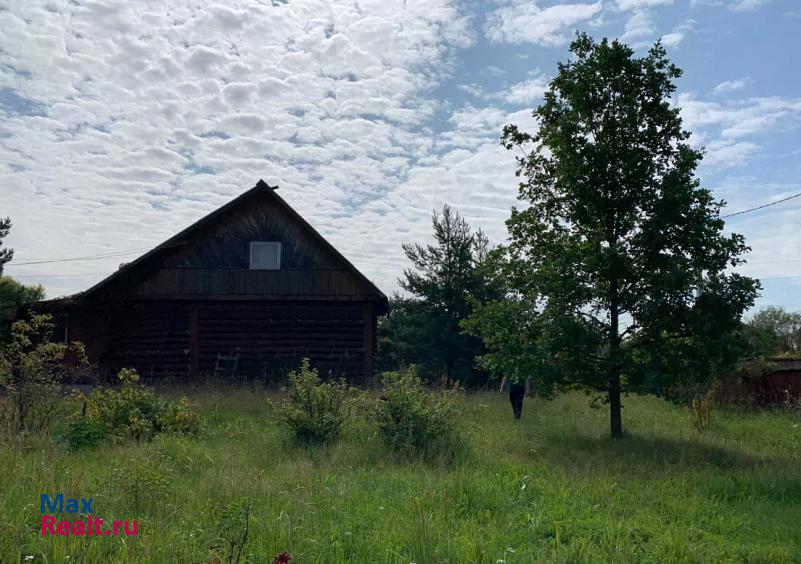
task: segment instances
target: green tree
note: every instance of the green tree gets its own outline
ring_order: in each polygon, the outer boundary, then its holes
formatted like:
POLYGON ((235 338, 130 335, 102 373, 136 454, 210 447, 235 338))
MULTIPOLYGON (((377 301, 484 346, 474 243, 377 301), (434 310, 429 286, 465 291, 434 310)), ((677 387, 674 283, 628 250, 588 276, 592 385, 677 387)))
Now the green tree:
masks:
POLYGON ((786 311, 783 307, 771 306, 757 312, 744 326, 744 333, 752 349, 752 353, 758 356, 768 358, 776 356, 794 356, 801 353, 801 313, 786 311))
POLYGON ((392 369, 416 363, 424 374, 477 384, 480 378, 475 369, 474 359, 483 350, 481 340, 461 332, 460 323, 471 314, 473 300, 486 299, 495 292, 480 267, 490 252, 488 239, 482 231, 472 232, 468 224, 458 213, 446 205, 441 214, 433 213, 432 222, 435 243, 426 245, 411 243, 403 244, 403 249, 413 267, 405 270, 399 284, 410 296, 393 296, 390 315, 382 322, 381 333, 383 368, 392 369))
POLYGON ((64 344, 51 342, 50 338, 53 328, 52 318, 48 315, 32 315, 28 318, 16 321, 12 326, 10 343, 0 350, 0 390, 6 397, 10 410, 4 411, 8 418, 9 430, 12 435, 24 430, 38 430, 31 427, 31 415, 38 411, 38 415, 48 417, 58 400, 59 386, 73 371, 87 363, 83 345, 79 343, 64 344))
POLYGON ((10 332, 11 324, 14 320, 20 308, 28 304, 44 299, 45 295, 45 289, 40 285, 26 285, 17 281, 10 277, 6 276, 0 276, 0 345, 8 342, 10 338, 10 332))
POLYGON ((11 222, 10 218, 0 219, 0 276, 3 273, 4 265, 12 260, 13 256, 13 250, 8 248, 3 248, 3 239, 9 234, 11 226, 11 222))
POLYGON ((542 105, 533 112, 540 126, 536 134, 525 133, 512 124, 503 128, 502 145, 523 153, 518 157, 519 199, 530 206, 513 210, 507 225, 511 239, 505 254, 514 288, 529 303, 539 304, 537 355, 551 366, 540 374, 544 390, 580 386, 602 394, 610 405, 611 436, 622 437, 621 393, 650 392, 674 397, 703 385, 737 360, 737 330, 742 313, 751 306, 759 288, 757 281, 727 271, 744 261, 740 258, 748 249, 741 234, 724 235, 721 206, 694 176, 704 152, 691 147, 677 107, 671 105, 675 79, 682 75, 658 42, 643 58, 636 58, 632 49, 617 41, 596 41, 580 33, 571 45, 573 60, 560 64, 542 105))

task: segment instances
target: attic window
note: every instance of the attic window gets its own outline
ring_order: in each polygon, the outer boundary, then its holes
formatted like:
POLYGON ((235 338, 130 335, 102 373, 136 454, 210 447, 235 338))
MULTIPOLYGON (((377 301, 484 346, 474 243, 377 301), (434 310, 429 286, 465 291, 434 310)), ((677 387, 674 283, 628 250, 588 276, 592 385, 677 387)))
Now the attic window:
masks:
POLYGON ((281 259, 281 242, 257 242, 255 241, 250 243, 250 269, 280 269, 281 259))

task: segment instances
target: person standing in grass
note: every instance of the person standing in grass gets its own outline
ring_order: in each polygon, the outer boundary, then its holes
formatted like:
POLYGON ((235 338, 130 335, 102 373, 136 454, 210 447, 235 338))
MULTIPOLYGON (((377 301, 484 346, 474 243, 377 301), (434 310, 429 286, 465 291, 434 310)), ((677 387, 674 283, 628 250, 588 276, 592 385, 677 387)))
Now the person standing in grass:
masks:
MULTIPOLYGON (((521 418, 522 412, 523 400, 529 388, 529 380, 527 377, 524 384, 516 380, 509 381, 509 396, 512 407, 515 421, 521 418)), ((508 376, 503 376, 499 392, 502 392, 508 380, 508 376)))

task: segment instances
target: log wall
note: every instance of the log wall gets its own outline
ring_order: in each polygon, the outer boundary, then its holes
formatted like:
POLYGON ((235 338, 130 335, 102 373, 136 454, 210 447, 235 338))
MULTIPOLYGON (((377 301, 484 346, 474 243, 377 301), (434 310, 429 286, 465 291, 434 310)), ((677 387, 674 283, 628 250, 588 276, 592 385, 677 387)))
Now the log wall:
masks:
POLYGON ((239 374, 269 379, 299 365, 302 358, 308 357, 321 374, 329 373, 355 380, 363 380, 366 370, 372 370, 374 330, 372 314, 365 316, 365 304, 340 302, 205 302, 157 301, 136 302, 112 315, 109 336, 110 346, 104 362, 112 373, 123 367, 136 368, 144 377, 182 376, 213 373, 218 355, 239 354, 239 374))

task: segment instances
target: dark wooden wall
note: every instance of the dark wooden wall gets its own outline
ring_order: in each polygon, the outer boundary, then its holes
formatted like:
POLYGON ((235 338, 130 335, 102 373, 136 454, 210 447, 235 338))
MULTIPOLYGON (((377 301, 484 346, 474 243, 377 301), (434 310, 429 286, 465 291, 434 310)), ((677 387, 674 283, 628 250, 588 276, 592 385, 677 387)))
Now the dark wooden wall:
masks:
POLYGON ((190 374, 212 374, 218 355, 238 354, 240 361, 239 374, 255 377, 270 377, 298 366, 302 358, 307 357, 322 374, 329 373, 361 381, 372 372, 374 329, 374 316, 369 312, 370 304, 334 302, 227 302, 184 302, 150 300, 129 304, 112 315, 109 333, 109 347, 102 361, 111 375, 124 366, 134 368, 145 377, 182 376, 190 374))
POLYGON ((106 353, 101 360, 107 372, 114 374, 121 368, 134 368, 143 376, 148 377, 168 375, 185 376, 189 370, 189 334, 188 311, 186 305, 169 301, 145 303, 132 303, 112 313, 109 328, 109 343, 106 353))
POLYGON ((193 225, 107 280, 70 301, 70 335, 87 343, 91 359, 103 365, 105 374, 112 374, 122 367, 133 367, 145 376, 198 374, 212 371, 219 354, 239 353, 242 368, 254 375, 285 371, 307 356, 317 368, 359 380, 372 375, 377 316, 386 312, 386 298, 270 189, 257 187, 193 225), (254 241, 277 241, 282 244, 280 270, 250 270, 250 243, 254 241))
POLYGON ((202 373, 213 369, 218 353, 238 353, 246 368, 270 371, 283 368, 287 364, 297 366, 303 357, 309 357, 313 365, 322 371, 330 370, 341 375, 362 375, 365 350, 363 337, 364 321, 360 304, 335 303, 311 304, 286 302, 269 304, 198 305, 198 367, 202 373))
POLYGON ((205 300, 227 296, 244 297, 249 296, 267 300, 294 298, 353 301, 387 301, 364 278, 360 276, 289 209, 269 193, 257 193, 235 208, 223 213, 213 222, 173 241, 130 271, 123 273, 94 296, 95 300, 115 302, 139 298, 183 299, 202 296, 205 300), (277 241, 281 243, 281 264, 279 270, 250 270, 249 259, 250 243, 254 241, 277 241))
POLYGON ((139 297, 181 297, 202 296, 210 298, 228 296, 257 296, 261 299, 276 299, 285 300, 289 297, 306 298, 323 298, 347 301, 362 301, 370 298, 370 291, 366 284, 348 271, 339 269, 315 270, 274 270, 161 268, 139 284, 135 294, 139 297))
POLYGON ((164 261, 162 268, 217 269, 249 269, 249 242, 254 241, 280 241, 282 245, 281 270, 297 270, 342 269, 343 265, 337 256, 322 245, 308 229, 293 219, 281 205, 272 199, 254 197, 248 203, 227 214, 222 215, 214 224, 192 235, 185 245, 176 247, 164 261))

